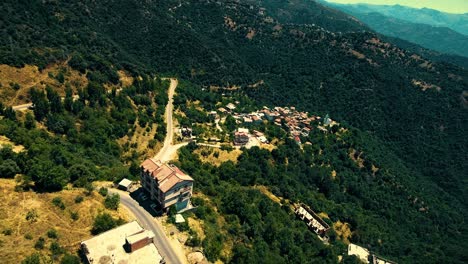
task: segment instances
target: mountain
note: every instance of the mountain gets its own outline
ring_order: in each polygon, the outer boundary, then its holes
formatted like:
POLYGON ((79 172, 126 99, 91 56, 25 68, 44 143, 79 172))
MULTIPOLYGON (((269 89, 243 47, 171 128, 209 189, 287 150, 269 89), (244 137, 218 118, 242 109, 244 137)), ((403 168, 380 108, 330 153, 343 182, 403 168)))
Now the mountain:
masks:
MULTIPOLYGON (((462 14, 457 14, 445 13, 437 10, 426 8, 419 9, 398 5, 383 5, 361 4, 344 5, 357 10, 361 13, 371 13, 376 12, 386 16, 413 23, 430 25, 436 27, 446 27, 465 35, 468 35, 468 13, 462 14)), ((335 3, 329 2, 327 3, 335 6, 335 3)), ((337 6, 341 6, 338 3, 337 6)))
POLYGON ((349 14, 354 16, 377 32, 388 36, 400 38, 420 45, 426 48, 440 52, 468 57, 468 35, 464 35, 453 30, 447 27, 433 26, 428 24, 414 23, 383 14, 376 11, 370 11, 372 8, 362 8, 362 5, 348 5, 330 4, 333 6, 349 14))
MULTIPOLYGON (((286 139, 278 151, 266 152, 255 149, 244 154, 238 161, 242 167, 224 163, 222 170, 190 158, 194 149, 188 149, 181 157, 182 167, 190 173, 196 174, 199 187, 221 210, 206 210, 198 214, 222 214, 226 222, 236 227, 227 231, 241 247, 237 247, 232 261, 240 263, 255 251, 256 261, 267 260, 287 263, 289 258, 300 256, 299 260, 336 262, 337 256, 345 251, 346 246, 339 240, 327 248, 308 235, 305 225, 288 226, 291 216, 286 209, 264 202, 257 206, 257 201, 264 199, 251 189, 257 184, 263 184, 289 198, 305 201, 331 212, 330 219, 349 222, 354 235, 350 239, 402 263, 463 263, 467 256, 463 246, 466 239, 467 175, 468 71, 451 64, 435 62, 384 40, 353 17, 311 1, 190 1, 186 0, 26 1, 7 0, 0 3, 0 63, 12 66, 36 65, 43 71, 58 61, 85 75, 94 84, 86 86, 93 103, 76 114, 87 133, 79 138, 73 129, 70 135, 63 134, 46 142, 60 141, 72 150, 72 139, 85 141, 79 153, 86 153, 86 147, 97 143, 103 152, 113 153, 112 161, 119 155, 118 148, 109 141, 131 130, 136 118, 145 120, 154 109, 142 107, 135 115, 105 109, 106 96, 101 87, 119 83, 119 71, 126 71, 134 77, 151 73, 175 76, 188 82, 185 100, 213 103, 213 98, 224 100, 222 96, 245 96, 258 105, 287 105, 319 115, 328 114, 350 131, 349 139, 321 134, 311 138, 312 147, 303 150, 286 139), (361 170, 349 163, 349 150, 360 148, 370 162, 361 170), (343 173, 334 181, 326 168, 337 163, 343 173), (93 126, 99 127, 99 143, 92 140, 93 126), (202 93, 212 87, 219 87, 220 93, 202 93), (371 170, 376 163, 383 170, 374 175, 371 170), (102 112, 93 114, 93 105, 102 112), (294 245, 296 236, 302 244, 294 245), (235 86, 239 89, 221 89, 235 86)), ((112 105, 131 111, 130 97, 144 104, 144 93, 115 97, 112 105)), ((218 252, 224 241, 219 233, 202 245, 214 245, 208 252, 218 252)), ((17 127, 5 124, 3 130, 14 136, 28 135, 21 124, 17 127)), ((62 155, 52 155, 56 163, 62 162, 62 155)), ((66 124, 72 126, 77 122, 70 118, 66 124)), ((223 223, 212 218, 207 224, 223 223)), ((12 88, 3 86, 1 90, 11 92, 12 88)))

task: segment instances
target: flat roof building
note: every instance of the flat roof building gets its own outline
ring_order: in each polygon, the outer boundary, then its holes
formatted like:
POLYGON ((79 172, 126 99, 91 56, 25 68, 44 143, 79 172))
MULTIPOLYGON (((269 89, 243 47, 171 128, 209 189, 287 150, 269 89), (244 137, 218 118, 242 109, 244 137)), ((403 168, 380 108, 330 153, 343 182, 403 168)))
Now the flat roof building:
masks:
POLYGON ((164 259, 160 254, 153 242, 154 235, 153 232, 143 229, 138 222, 133 221, 100 234, 88 240, 82 242, 81 245, 82 251, 86 259, 88 264, 115 263, 135 264, 158 263, 164 263, 164 259))

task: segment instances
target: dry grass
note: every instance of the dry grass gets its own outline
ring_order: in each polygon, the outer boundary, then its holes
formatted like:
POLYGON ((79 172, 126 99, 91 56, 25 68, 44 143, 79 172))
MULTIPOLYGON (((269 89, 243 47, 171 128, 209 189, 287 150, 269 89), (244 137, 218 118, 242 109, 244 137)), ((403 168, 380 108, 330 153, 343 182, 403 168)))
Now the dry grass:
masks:
POLYGON ((349 238, 351 237, 352 233, 350 229, 350 225, 349 224, 345 222, 338 221, 333 224, 333 227, 336 233, 340 240, 341 240, 345 243, 348 244, 350 243, 349 238))
POLYGON ((195 231, 198 236, 201 240, 205 239, 206 236, 203 227, 203 222, 202 220, 198 220, 190 217, 187 219, 189 227, 194 231, 195 231))
POLYGON ((258 190, 263 194, 276 203, 280 204, 281 206, 281 200, 283 200, 279 197, 270 192, 266 186, 261 185, 257 185, 257 186, 253 187, 258 190))
POLYGON ((133 150, 135 150, 144 156, 154 156, 162 147, 162 142, 157 142, 155 146, 152 148, 149 147, 149 143, 154 137, 156 133, 157 128, 157 124, 152 124, 149 132, 146 131, 146 128, 143 128, 138 125, 138 120, 135 123, 136 128, 132 136, 130 137, 127 135, 122 138, 120 138, 117 142, 122 146, 127 143, 131 145, 136 143, 137 144, 136 148, 130 147, 128 152, 123 155, 129 156, 133 150))
POLYGON ((355 162, 358 166, 359 168, 363 168, 364 166, 364 159, 362 159, 361 154, 362 156, 362 152, 356 152, 358 151, 354 149, 350 149, 349 156, 349 158, 355 162), (359 155, 356 155, 357 154, 359 155))
POLYGON ((193 152, 198 155, 203 163, 209 163, 216 166, 219 166, 224 162, 229 160, 235 163, 237 163, 238 156, 239 157, 242 153, 242 151, 238 149, 235 149, 229 152, 225 150, 218 149, 209 147, 199 147, 198 149, 193 152), (218 154, 218 157, 214 156, 218 154), (209 154, 207 155, 202 155, 204 154, 209 154))
POLYGON ((64 71, 65 80, 64 83, 69 83, 73 89, 86 86, 88 82, 87 78, 82 74, 77 71, 72 69, 64 62, 51 65, 39 72, 38 66, 26 65, 22 68, 18 68, 6 65, 0 65, 0 81, 1 87, 0 100, 7 105, 18 105, 30 102, 29 95, 28 95, 30 88, 35 87, 39 89, 45 89, 46 85, 48 85, 57 90, 60 95, 64 97, 64 84, 59 83, 55 78, 51 78, 49 74, 56 76, 60 70, 64 71), (11 87, 10 83, 15 83, 20 85, 20 89, 16 90, 11 87))
POLYGON ((52 228, 57 230, 59 244, 68 251, 74 253, 78 250, 80 242, 93 236, 90 233, 94 217, 101 212, 109 212, 115 217, 120 217, 128 221, 128 214, 122 209, 116 212, 111 212, 105 209, 102 202, 103 198, 99 195, 95 193, 90 196, 83 195, 83 190, 79 189, 67 190, 56 193, 14 192, 15 181, 7 179, 0 179, 0 191, 2 198, 0 201, 0 230, 12 229, 12 234, 8 236, 0 234, 1 245, 0 248, 0 258, 3 263, 16 263, 35 251, 34 246, 39 237, 45 238, 46 242, 45 249, 41 252, 46 255, 50 253, 48 249, 49 245, 53 240, 47 237, 47 231, 52 228), (51 203, 52 199, 56 197, 61 197, 66 207, 63 211, 51 203), (37 221, 31 222, 26 220, 27 213, 33 211, 37 212, 37 221), (76 221, 71 220, 70 212, 78 212, 80 218, 76 221), (78 204, 75 203, 75 197, 80 195, 84 197, 84 201, 78 204), (33 238, 29 240, 25 238, 28 233, 33 238))
POLYGON ((10 145, 12 148, 13 152, 18 153, 24 150, 25 149, 24 146, 20 145, 17 145, 14 143, 8 138, 2 135, 0 137, 0 149, 2 145, 10 145))

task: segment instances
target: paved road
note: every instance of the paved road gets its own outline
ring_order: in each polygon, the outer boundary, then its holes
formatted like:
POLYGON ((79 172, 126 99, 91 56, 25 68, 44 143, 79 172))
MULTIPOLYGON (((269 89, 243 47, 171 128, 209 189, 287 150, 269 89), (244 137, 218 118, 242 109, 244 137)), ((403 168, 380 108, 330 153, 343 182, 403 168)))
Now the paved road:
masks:
MULTIPOLYGON (((175 252, 164 232, 161 223, 155 219, 131 197, 126 193, 118 192, 121 198, 121 204, 128 208, 135 216, 142 226, 154 232, 155 236, 154 242, 160 253, 165 259, 168 264, 173 264, 186 263, 186 261, 181 260, 175 252)), ((173 121, 172 117, 173 113, 173 96, 178 83, 177 79, 170 79, 171 83, 168 92, 168 103, 165 109, 165 116, 167 127, 167 133, 164 142, 164 146, 154 158, 164 161, 168 161, 176 153, 178 148, 182 147, 184 144, 172 145, 173 137, 173 121)))
POLYGON ((126 193, 118 191, 114 191, 112 192, 120 194, 121 204, 128 208, 135 216, 144 229, 153 231, 155 235, 154 243, 157 248, 159 252, 164 258, 168 264, 173 264, 184 263, 173 250, 166 236, 160 223, 156 220, 142 207, 131 197, 126 193))
POLYGON ((163 144, 163 148, 156 154, 154 158, 163 162, 170 161, 175 155, 178 149, 188 144, 184 143, 173 145, 173 136, 174 132, 173 121, 173 97, 178 84, 178 79, 170 79, 171 83, 168 92, 168 104, 166 105, 165 112, 166 129, 167 133, 163 144))

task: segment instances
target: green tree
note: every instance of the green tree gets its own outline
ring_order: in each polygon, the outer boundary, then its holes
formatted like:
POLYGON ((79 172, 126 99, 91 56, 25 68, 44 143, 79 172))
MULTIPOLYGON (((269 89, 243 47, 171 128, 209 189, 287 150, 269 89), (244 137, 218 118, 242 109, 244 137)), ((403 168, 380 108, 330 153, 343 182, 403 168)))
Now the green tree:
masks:
POLYGON ((44 92, 45 91, 40 91, 34 88, 33 87, 30 91, 30 93, 31 99, 33 104, 34 114, 37 121, 41 121, 46 117, 50 110, 49 102, 48 101, 44 92))
POLYGON ((28 173, 35 182, 35 186, 38 190, 45 191, 60 191, 65 185, 69 180, 67 171, 61 166, 57 166, 53 164, 50 160, 37 160, 31 168, 28 173))
POLYGON ((41 261, 42 255, 36 252, 29 256, 24 259, 21 263, 22 264, 41 264, 41 261))
POLYGON ((46 86, 46 88, 47 98, 50 104, 50 109, 52 113, 59 113, 63 112, 63 106, 61 98, 58 93, 49 86, 46 86))
POLYGON ((84 187, 88 182, 92 182, 94 179, 93 175, 89 168, 89 166, 85 166, 84 164, 73 164, 68 170, 68 171, 70 177, 70 181, 77 187, 84 187))
POLYGON ((99 214, 94 220, 93 225, 92 231, 91 229, 92 234, 96 235, 111 229, 117 226, 117 222, 110 214, 106 213, 101 213, 103 214, 99 214))
POLYGON ((65 254, 60 263, 63 264, 81 264, 79 256, 68 254, 69 253, 65 254))
POLYGON ((36 122, 33 115, 29 112, 27 112, 25 117, 25 121, 24 124, 25 128, 30 129, 34 129, 36 126, 36 122))
POLYGON ((7 178, 12 178, 21 171, 20 170, 20 169, 15 161, 10 159, 6 159, 8 160, 0 161, 0 177, 7 178))
POLYGON ((118 209, 120 201, 120 196, 117 194, 114 194, 106 196, 105 201, 104 199, 104 204, 107 209, 116 210, 118 209))

